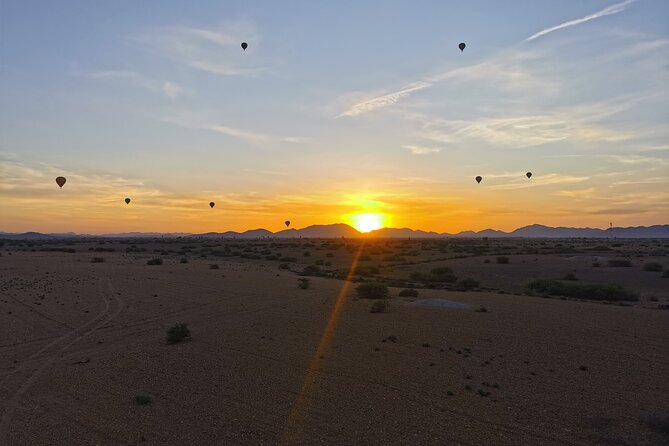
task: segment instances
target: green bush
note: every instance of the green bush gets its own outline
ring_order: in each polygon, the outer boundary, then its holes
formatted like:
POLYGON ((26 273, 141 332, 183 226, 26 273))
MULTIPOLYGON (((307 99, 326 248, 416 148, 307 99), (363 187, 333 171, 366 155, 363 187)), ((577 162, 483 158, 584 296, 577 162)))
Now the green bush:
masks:
POLYGON ((175 344, 180 342, 191 337, 191 333, 187 325, 183 323, 178 323, 168 329, 166 339, 167 344, 175 344))
POLYGON ((654 272, 658 272, 663 270, 663 265, 659 263, 655 262, 649 262, 644 264, 643 270, 645 271, 654 272))
POLYGON ((310 276, 314 276, 320 274, 321 270, 318 266, 314 265, 307 265, 304 269, 302 273, 302 275, 310 276))
POLYGON ((539 279, 532 282, 527 286, 531 290, 545 295, 562 296, 580 299, 599 300, 622 301, 637 301, 638 297, 632 292, 616 284, 580 284, 548 279, 539 279))
POLYGON ((433 268, 430 272, 431 281, 445 282, 450 283, 454 283, 457 279, 453 272, 451 268, 445 267, 440 267, 438 268, 433 268))
POLYGON ((148 396, 144 395, 138 395, 134 397, 135 404, 143 406, 148 405, 152 403, 152 398, 148 396))
POLYGON ((159 258, 154 258, 147 261, 147 265, 161 265, 163 264, 163 260, 159 258))
POLYGON ((608 260, 608 266, 613 267, 632 267, 632 263, 628 260, 616 259, 612 259, 608 260))
POLYGON ((366 282, 362 283, 356 287, 356 292, 360 298, 371 299, 383 299, 388 297, 389 293, 388 287, 385 284, 372 282, 366 282))
POLYGON ((387 312, 389 307, 389 303, 385 300, 377 300, 371 305, 370 309, 370 313, 385 313, 387 312))
POLYGON ((378 268, 374 266, 369 265, 367 266, 358 266, 355 270, 355 274, 362 276, 370 276, 374 275, 379 274, 379 270, 378 268))
POLYGON ((466 278, 457 282, 457 286, 461 289, 466 291, 469 290, 474 289, 479 287, 480 283, 476 280, 472 278, 466 278))
POLYGON ((496 258, 496 262, 499 264, 509 264, 510 262, 510 261, 509 257, 503 256, 499 256, 496 258))
POLYGON ((310 285, 310 279, 306 278, 298 278, 298 288, 303 289, 309 289, 310 285))
POLYGON ((452 283, 456 282, 457 278, 453 272, 451 268, 445 267, 441 267, 437 268, 433 268, 428 274, 420 272, 412 272, 410 275, 410 279, 412 280, 424 282, 439 282, 452 283))
POLYGON ((418 297, 418 293, 419 294, 417 290, 412 288, 410 289, 404 289, 399 292, 399 296, 402 297, 418 297))

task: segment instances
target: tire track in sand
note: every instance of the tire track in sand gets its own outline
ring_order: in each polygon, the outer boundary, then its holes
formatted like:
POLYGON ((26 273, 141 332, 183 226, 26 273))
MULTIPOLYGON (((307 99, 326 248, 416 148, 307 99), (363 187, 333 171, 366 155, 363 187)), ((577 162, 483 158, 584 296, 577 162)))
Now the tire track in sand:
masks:
POLYGON ((27 359, 23 364, 0 381, 0 387, 6 383, 9 378, 25 368, 27 362, 38 357, 48 350, 71 339, 66 343, 49 354, 38 367, 33 370, 23 382, 11 395, 6 401, 4 411, 0 420, 0 444, 7 444, 8 428, 16 408, 19 407, 22 398, 32 385, 48 367, 52 365, 69 347, 88 336, 117 317, 123 309, 124 303, 115 292, 110 279, 99 279, 98 286, 98 292, 106 307, 99 315, 72 331, 47 344, 27 359))

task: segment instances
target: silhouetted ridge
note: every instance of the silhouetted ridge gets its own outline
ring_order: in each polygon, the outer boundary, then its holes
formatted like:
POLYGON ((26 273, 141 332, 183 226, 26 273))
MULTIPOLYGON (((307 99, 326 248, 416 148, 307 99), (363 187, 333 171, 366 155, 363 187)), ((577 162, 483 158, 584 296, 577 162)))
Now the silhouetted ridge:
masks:
POLYGON ((455 234, 431 232, 406 228, 384 228, 366 233, 362 233, 347 224, 339 223, 328 225, 314 225, 299 229, 287 229, 273 233, 268 230, 261 228, 241 232, 229 231, 220 233, 214 232, 199 234, 177 233, 133 232, 114 234, 88 235, 71 233, 63 234, 45 234, 34 232, 28 232, 20 234, 0 232, 0 238, 9 239, 44 239, 82 237, 148 238, 169 237, 228 238, 247 239, 272 237, 273 238, 353 238, 358 237, 381 238, 477 238, 485 237, 496 238, 508 237, 531 238, 669 238, 669 225, 661 225, 630 227, 626 228, 616 227, 606 229, 588 228, 552 227, 536 224, 522 227, 510 232, 488 229, 480 231, 465 231, 455 234))

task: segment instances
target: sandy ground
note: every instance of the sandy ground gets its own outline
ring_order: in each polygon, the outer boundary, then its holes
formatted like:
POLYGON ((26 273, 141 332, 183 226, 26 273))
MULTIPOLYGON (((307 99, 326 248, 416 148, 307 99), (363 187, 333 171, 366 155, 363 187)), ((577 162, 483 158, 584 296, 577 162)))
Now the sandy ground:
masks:
MULTIPOLYGON (((151 254, 93 253, 84 251, 72 254, 57 252, 14 252, 0 256, 0 445, 116 445, 313 444, 612 445, 668 445, 668 436, 652 428, 651 417, 669 415, 669 311, 495 293, 420 290, 420 298, 442 298, 487 308, 488 312, 419 306, 398 296, 394 288, 388 314, 371 314, 369 300, 357 300, 353 284, 343 296, 336 321, 331 316, 345 281, 312 277, 310 290, 297 289, 297 274, 260 261, 191 258, 188 264, 179 263, 180 256, 166 256, 163 266, 145 265, 151 254), (189 324, 193 340, 174 345, 165 344, 166 329, 178 321, 189 324), (142 406, 133 401, 137 395, 149 396, 153 403, 142 406), (105 257, 105 263, 90 263, 93 256, 105 257)), ((605 273, 580 267, 563 267, 580 275, 605 273)), ((482 260, 462 259, 475 273, 482 260)), ((509 265, 484 265, 489 268, 522 266, 520 256, 509 265)))

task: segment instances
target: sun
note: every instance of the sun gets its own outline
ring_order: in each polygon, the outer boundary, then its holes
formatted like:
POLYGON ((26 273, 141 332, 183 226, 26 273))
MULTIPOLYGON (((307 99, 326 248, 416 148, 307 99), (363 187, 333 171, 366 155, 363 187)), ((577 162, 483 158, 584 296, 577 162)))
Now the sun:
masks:
POLYGON ((379 229, 384 227, 385 218, 383 214, 375 213, 364 213, 362 214, 356 214, 351 216, 352 225, 359 231, 364 233, 379 229))

